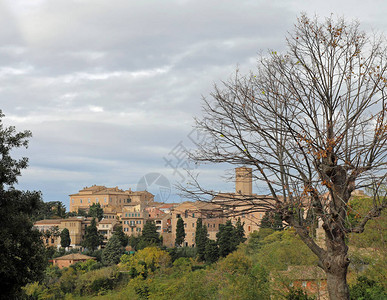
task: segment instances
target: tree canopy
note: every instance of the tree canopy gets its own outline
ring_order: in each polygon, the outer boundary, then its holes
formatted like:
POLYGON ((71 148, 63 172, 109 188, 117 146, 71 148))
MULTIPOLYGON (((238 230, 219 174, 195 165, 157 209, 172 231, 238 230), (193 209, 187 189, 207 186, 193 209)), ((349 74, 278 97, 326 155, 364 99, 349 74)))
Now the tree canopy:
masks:
MULTIPOLYGON (((349 233, 361 233, 370 219, 377 217, 387 205, 386 195, 378 190, 386 183, 387 145, 387 55, 385 38, 380 36, 371 37, 361 31, 358 22, 347 22, 343 19, 326 18, 323 22, 301 15, 287 38, 287 51, 282 54, 272 50, 265 56, 260 57, 257 68, 247 75, 236 72, 235 76, 214 89, 210 99, 204 99, 204 117, 197 120, 197 129, 206 134, 207 138, 191 156, 197 162, 227 163, 238 166, 244 165, 252 168, 253 180, 267 187, 268 194, 262 197, 250 195, 244 199, 254 205, 254 211, 272 211, 278 214, 287 225, 294 227, 298 235, 319 259, 319 265, 327 274, 330 299, 348 299, 349 293, 346 277, 349 262, 346 240, 349 233), (373 203, 355 226, 348 226, 348 203, 354 190, 367 188, 372 193, 373 203), (313 239, 312 228, 318 222, 322 224, 326 238, 326 248, 319 247, 313 239), (308 217, 303 213, 310 210, 308 217)), ((187 191, 193 195, 204 194, 216 196, 214 192, 203 189, 194 178, 194 184, 187 191)))
POLYGON ((184 226, 184 222, 182 218, 180 216, 177 221, 176 231, 176 235, 175 244, 178 246, 182 246, 180 245, 184 242, 186 234, 185 231, 184 226))
POLYGON ((99 222, 103 217, 103 210, 100 204, 98 203, 93 203, 89 208, 88 216, 98 219, 99 222))
POLYGON ((113 234, 113 235, 109 240, 102 252, 102 259, 103 263, 107 265, 111 265, 119 263, 121 257, 123 253, 123 249, 119 236, 113 234))
POLYGON ((70 246, 71 242, 70 234, 68 229, 66 228, 64 228, 60 234, 60 240, 61 238, 60 244, 61 242, 61 247, 66 248, 70 246))
POLYGON ((96 224, 95 218, 93 218, 90 225, 86 227, 84 239, 82 242, 82 246, 88 249, 89 250, 94 250, 100 246, 102 244, 103 240, 103 236, 98 232, 96 224))
POLYGON ((37 230, 33 229, 33 224, 31 218, 38 208, 41 198, 40 192, 18 191, 13 186, 17 183, 17 179, 21 174, 21 170, 27 168, 28 158, 15 159, 11 157, 12 150, 22 147, 27 147, 31 132, 27 131, 17 133, 14 127, 4 127, 2 121, 3 115, 0 110, 0 224, 0 247, 1 251, 0 260, 0 288, 2 296, 7 299, 17 299, 22 286, 29 282, 35 281, 40 279, 47 264, 46 250, 41 239, 41 235, 37 230))

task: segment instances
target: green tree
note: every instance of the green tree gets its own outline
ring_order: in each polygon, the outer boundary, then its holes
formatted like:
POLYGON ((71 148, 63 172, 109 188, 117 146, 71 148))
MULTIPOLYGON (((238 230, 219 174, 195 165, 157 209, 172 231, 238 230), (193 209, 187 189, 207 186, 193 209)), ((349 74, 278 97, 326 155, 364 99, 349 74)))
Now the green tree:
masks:
POLYGON ((233 241, 236 248, 239 244, 240 244, 245 242, 246 240, 244 229, 244 223, 242 224, 240 219, 239 217, 235 225, 233 235, 233 241))
POLYGON ((89 250, 94 250, 101 245, 103 240, 103 236, 98 232, 96 224, 95 218, 93 218, 90 225, 86 227, 84 239, 81 244, 81 245, 89 250))
POLYGON ((41 198, 40 192, 32 192, 16 190, 13 185, 17 183, 17 179, 21 174, 21 170, 27 168, 28 158, 13 159, 10 154, 14 149, 22 147, 27 147, 31 132, 27 131, 21 132, 17 132, 13 126, 9 127, 4 127, 2 121, 3 115, 0 110, 0 247, 1 251, 0 260, 0 286, 1 296, 5 299, 14 299, 19 298, 20 288, 29 282, 38 280, 42 277, 44 269, 48 263, 46 256, 46 250, 41 239, 41 235, 38 231, 33 229, 33 224, 31 218, 38 208, 41 198))
POLYGON ((103 210, 100 205, 100 203, 93 203, 89 208, 88 216, 98 219, 99 222, 103 217, 103 210))
POLYGON ((161 239, 154 222, 149 220, 145 223, 140 240, 137 246, 138 249, 144 249, 145 247, 156 246, 161 246, 162 244, 162 239, 161 239))
POLYGON ((216 262, 219 258, 219 250, 217 242, 213 240, 209 239, 206 244, 205 249, 205 253, 204 258, 207 263, 212 263, 216 262))
POLYGON ((196 225, 195 239, 195 243, 196 245, 198 258, 203 261, 205 260, 205 256, 206 246, 208 239, 208 234, 207 227, 202 223, 202 219, 198 218, 196 225))
POLYGON ((109 265, 118 264, 123 253, 123 251, 122 244, 118 235, 113 235, 109 240, 102 252, 102 260, 104 264, 109 265))
POLYGON ((221 257, 225 257, 230 253, 236 250, 236 246, 234 242, 233 241, 234 226, 232 225, 231 220, 227 220, 226 224, 220 224, 219 231, 216 235, 219 248, 219 254, 221 257))
POLYGON ((64 228, 60 234, 61 242, 60 240, 61 246, 61 247, 66 248, 70 246, 71 242, 69 231, 67 228, 64 228))
POLYGON ((296 289, 291 289, 287 295, 285 297, 286 300, 315 300, 315 297, 309 297, 305 291, 300 288, 296 289))
POLYGON ((282 220, 280 215, 277 213, 270 211, 266 211, 262 219, 261 220, 260 228, 270 228, 276 230, 282 230, 283 228, 282 220))
POLYGON ((350 287, 350 299, 353 300, 380 300, 387 299, 387 293, 384 289, 383 287, 373 280, 370 279, 364 276, 360 276, 357 280, 356 284, 350 287))
POLYGON ((113 235, 116 235, 119 239, 122 247, 126 247, 127 246, 129 241, 129 237, 124 233, 121 225, 117 225, 119 226, 115 226, 114 229, 113 235))
POLYGON ((138 246, 139 245, 141 236, 136 237, 138 236, 131 235, 130 237, 129 235, 128 242, 129 246, 131 246, 134 250, 138 250, 139 249, 138 246))
POLYGON ((175 242, 176 246, 182 246, 180 245, 184 242, 186 234, 185 231, 184 226, 184 222, 182 218, 180 216, 177 221, 176 232, 176 237, 175 242))

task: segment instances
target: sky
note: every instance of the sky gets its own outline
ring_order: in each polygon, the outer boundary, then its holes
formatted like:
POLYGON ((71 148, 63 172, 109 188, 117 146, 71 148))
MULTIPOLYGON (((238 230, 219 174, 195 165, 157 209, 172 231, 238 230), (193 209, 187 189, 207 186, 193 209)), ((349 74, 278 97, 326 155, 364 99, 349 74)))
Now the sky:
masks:
MULTIPOLYGON (((17 189, 41 191, 44 201, 61 201, 69 207, 69 195, 94 184, 136 190, 145 188, 154 193, 159 201, 183 201, 174 185, 188 180, 185 168, 196 169, 203 183, 215 190, 232 191, 235 185, 224 180, 224 173, 232 170, 233 166, 195 165, 187 161, 182 150, 194 148, 200 138, 194 128, 194 117, 202 117, 202 97, 208 97, 214 86, 229 78, 237 68, 242 72, 253 70, 257 64, 258 54, 267 50, 286 51, 286 37, 302 12, 323 19, 330 15, 360 20, 362 30, 383 32, 387 31, 387 1, 381 0, 306 1, 292 0, 265 1, 261 0, 141 0, 116 0, 112 1, 92 0, 0 0, 0 108, 5 115, 3 124, 15 126, 18 131, 31 130, 33 134, 27 150, 18 150, 13 155, 29 157, 29 167, 21 173, 17 189)), ((254 187, 254 191, 259 193, 259 187, 254 187)))

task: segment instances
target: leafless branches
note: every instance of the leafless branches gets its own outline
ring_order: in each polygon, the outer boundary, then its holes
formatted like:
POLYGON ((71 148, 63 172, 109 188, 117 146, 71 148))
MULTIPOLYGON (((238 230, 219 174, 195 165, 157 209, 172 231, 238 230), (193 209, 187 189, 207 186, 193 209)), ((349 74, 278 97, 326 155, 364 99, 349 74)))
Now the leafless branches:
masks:
MULTIPOLYGON (((196 121, 198 129, 207 133, 208 138, 191 157, 198 162, 225 163, 238 166, 245 165, 253 168, 254 180, 265 184, 270 192, 270 201, 264 202, 263 197, 247 196, 245 200, 254 204, 254 209, 272 209, 281 214, 283 220, 295 228, 303 240, 322 259, 326 253, 313 242, 308 231, 306 214, 299 211, 313 211, 313 216, 322 221, 328 240, 342 240, 349 231, 361 232, 369 219, 379 215, 381 210, 386 207, 385 197, 374 205, 357 228, 349 229, 346 222, 349 201, 353 190, 373 185, 382 186, 386 184, 387 150, 387 100, 386 96, 387 68, 386 44, 383 37, 370 37, 360 31, 358 22, 348 24, 342 19, 335 21, 331 18, 322 23, 302 15, 287 39, 289 51, 283 55, 273 51, 266 57, 261 57, 257 69, 246 76, 237 71, 234 77, 215 88, 209 99, 204 99, 205 118, 196 121)), ((192 185, 197 189, 190 190, 192 195, 206 194, 215 197, 215 193, 203 190, 195 180, 192 185)), ((231 196, 227 204, 238 203, 231 196)), ((345 245, 340 246, 346 254, 345 245)))

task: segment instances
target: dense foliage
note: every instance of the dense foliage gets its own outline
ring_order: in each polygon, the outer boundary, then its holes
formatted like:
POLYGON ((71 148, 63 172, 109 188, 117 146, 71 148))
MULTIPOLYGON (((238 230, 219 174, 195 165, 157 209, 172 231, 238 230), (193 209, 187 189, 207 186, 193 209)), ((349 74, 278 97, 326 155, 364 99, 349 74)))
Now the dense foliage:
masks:
POLYGON ((90 225, 86 227, 84 239, 82 242, 82 246, 88 249, 89 250, 94 250, 100 246, 102 244, 103 240, 103 236, 98 232, 96 224, 95 218, 93 218, 90 225))
POLYGON ((91 217, 98 219, 99 222, 103 217, 103 210, 100 204, 98 203, 93 203, 89 208, 88 216, 91 217))
POLYGON ((118 263, 123 253, 123 249, 122 244, 118 235, 113 235, 109 240, 102 252, 102 260, 104 264, 109 265, 113 265, 118 263))
POLYGON ((15 127, 4 127, 1 120, 4 116, 0 110, 0 247, 1 251, 0 260, 0 286, 1 296, 5 299, 17 299, 22 286, 29 282, 40 279, 47 264, 46 250, 41 239, 41 234, 37 231, 33 229, 32 216, 38 209, 39 205, 42 201, 40 192, 30 192, 16 190, 13 186, 17 183, 17 179, 21 174, 21 170, 27 168, 28 158, 15 159, 11 157, 12 150, 22 147, 27 147, 28 143, 28 139, 31 135, 30 131, 16 132, 15 127))
MULTIPOLYGON (((206 245, 205 263, 200 261, 196 257, 196 249, 189 247, 180 247, 164 251, 157 247, 147 247, 132 254, 125 254, 121 256, 119 266, 102 267, 101 263, 94 261, 79 263, 69 268, 61 270, 50 266, 46 271, 46 276, 42 283, 29 284, 26 288, 26 293, 36 299, 70 299, 82 296, 86 299, 94 296, 98 299, 233 299, 313 299, 313 296, 298 288, 288 289, 283 280, 273 280, 273 275, 285 270, 290 266, 299 265, 316 266, 316 259, 313 254, 292 229, 277 231, 267 228, 251 234, 246 242, 238 246, 236 250, 225 257, 218 260, 219 252, 217 242, 209 239, 206 245), (206 248, 213 248, 212 252, 206 248), (212 259, 210 254, 215 255, 212 259)), ((385 283, 386 269, 378 269, 379 277, 372 271, 374 260, 368 260, 369 266, 361 271, 356 269, 350 270, 355 279, 350 282, 352 299, 369 299, 375 300, 384 299, 386 291, 385 283), (365 273, 368 277, 360 277, 365 273)), ((365 260, 366 256, 358 254, 359 259, 365 260)))
POLYGON ((66 228, 64 228, 60 234, 60 236, 61 242, 60 240, 61 247, 66 248, 70 246, 71 242, 70 234, 68 229, 66 228))
POLYGON ((184 222, 182 218, 178 218, 176 228, 176 234, 175 245, 177 246, 181 246, 184 241, 186 235, 184 227, 184 222))

